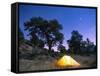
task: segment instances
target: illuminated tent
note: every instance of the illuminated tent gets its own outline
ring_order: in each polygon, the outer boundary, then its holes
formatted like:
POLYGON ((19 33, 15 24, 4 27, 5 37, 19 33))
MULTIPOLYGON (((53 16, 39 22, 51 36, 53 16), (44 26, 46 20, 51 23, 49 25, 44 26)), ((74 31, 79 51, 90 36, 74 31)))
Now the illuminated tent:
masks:
POLYGON ((81 65, 70 56, 65 55, 59 59, 56 63, 56 66, 59 67, 79 67, 81 65))

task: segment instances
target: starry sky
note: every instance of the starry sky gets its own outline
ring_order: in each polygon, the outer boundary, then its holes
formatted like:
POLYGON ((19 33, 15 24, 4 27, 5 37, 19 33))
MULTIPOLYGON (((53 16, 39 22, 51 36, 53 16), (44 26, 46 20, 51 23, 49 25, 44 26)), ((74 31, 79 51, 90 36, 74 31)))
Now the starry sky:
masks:
POLYGON ((31 19, 29 18, 35 17, 39 17, 39 16, 44 18, 45 19, 50 20, 54 19, 58 20, 59 23, 62 24, 63 30, 61 31, 64 35, 64 40, 63 44, 67 49, 68 47, 67 42, 66 42, 69 38, 70 40, 71 34, 71 33, 73 30, 77 30, 79 33, 83 35, 83 40, 87 40, 85 39, 87 38, 91 39, 89 40, 95 43, 93 44, 96 44, 96 9, 94 8, 83 8, 79 7, 81 8, 77 7, 79 8, 75 7, 57 7, 49 6, 33 5, 19 5, 19 26, 22 31, 24 34, 25 39, 28 39, 29 41, 29 37, 27 36, 28 32, 23 29, 25 29, 24 26, 24 22, 28 21, 29 20, 31 19))

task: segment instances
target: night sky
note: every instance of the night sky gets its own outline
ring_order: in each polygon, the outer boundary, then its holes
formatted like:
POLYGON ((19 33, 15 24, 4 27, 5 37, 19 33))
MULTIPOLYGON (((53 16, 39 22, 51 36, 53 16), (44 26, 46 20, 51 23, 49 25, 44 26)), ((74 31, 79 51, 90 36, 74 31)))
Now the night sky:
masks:
POLYGON ((50 20, 54 19, 58 20, 59 23, 62 24, 63 30, 61 31, 64 35, 64 39, 65 37, 63 45, 67 48, 68 48, 68 46, 66 42, 69 38, 70 40, 71 34, 71 32, 74 30, 80 31, 78 32, 83 35, 83 40, 87 40, 85 39, 88 38, 93 42, 94 42, 95 45, 96 43, 96 9, 94 8, 84 8, 68 7, 54 7, 50 6, 52 7, 46 6, 39 6, 33 5, 35 6, 29 5, 20 5, 19 8, 19 25, 21 29, 24 34, 25 39, 29 39, 28 35, 27 37, 28 32, 23 30, 25 29, 24 26, 24 22, 28 21, 30 18, 35 17, 39 17, 39 16, 44 18, 45 19, 50 20))

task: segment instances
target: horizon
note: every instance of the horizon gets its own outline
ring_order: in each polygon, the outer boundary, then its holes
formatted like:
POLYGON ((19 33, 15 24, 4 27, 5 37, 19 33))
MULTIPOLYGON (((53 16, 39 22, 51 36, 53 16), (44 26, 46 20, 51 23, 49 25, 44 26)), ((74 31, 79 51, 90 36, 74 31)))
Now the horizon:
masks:
MULTIPOLYGON (((24 34, 24 38, 28 40, 29 40, 29 37, 27 36, 28 32, 23 29, 25 29, 24 26, 24 22, 28 21, 29 20, 31 19, 29 18, 35 17, 39 17, 39 16, 45 19, 50 20, 55 19, 62 25, 63 29, 61 31, 64 35, 64 39, 63 44, 66 48, 67 50, 68 48, 67 40, 70 39, 71 35, 71 33, 73 30, 77 30, 83 37, 83 40, 86 40, 88 37, 92 43, 93 42, 96 46, 96 9, 94 8, 85 8, 81 7, 83 8, 79 7, 81 8, 73 7, 64 7, 56 6, 58 7, 49 6, 33 5, 35 6, 31 5, 19 5, 19 26, 23 33, 24 34)), ((55 51, 56 49, 57 51, 56 47, 53 47, 55 51)))

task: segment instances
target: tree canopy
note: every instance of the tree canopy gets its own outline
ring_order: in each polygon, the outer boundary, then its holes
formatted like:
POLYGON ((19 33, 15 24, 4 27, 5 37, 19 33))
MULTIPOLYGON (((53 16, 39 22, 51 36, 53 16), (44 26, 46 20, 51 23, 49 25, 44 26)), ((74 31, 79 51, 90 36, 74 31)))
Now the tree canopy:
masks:
POLYGON ((67 52, 66 47, 65 49, 65 45, 64 47, 61 43, 58 47, 58 49, 62 54, 66 54, 67 52))
POLYGON ((81 47, 82 37, 83 37, 78 31, 74 30, 75 31, 72 31, 71 35, 72 33, 72 35, 70 39, 68 40, 67 41, 68 45, 70 49, 70 51, 72 51, 74 53, 79 53, 81 47))
POLYGON ((71 35, 72 33, 72 35, 70 39, 68 40, 67 41, 69 48, 70 52, 76 54, 83 54, 88 55, 94 52, 95 52, 95 47, 94 43, 89 40, 89 38, 88 38, 85 40, 83 40, 83 36, 77 31, 76 30, 72 31, 71 35))
POLYGON ((41 44, 43 48, 45 45, 48 46, 48 47, 50 51, 52 47, 61 43, 62 43, 63 39, 63 34, 59 31, 62 30, 62 25, 60 24, 59 23, 56 19, 50 20, 43 19, 42 17, 34 17, 32 18, 28 21, 24 23, 25 29, 26 30, 30 31, 29 32, 29 34, 27 34, 31 37, 30 40, 31 42, 37 46, 41 46, 41 44))

